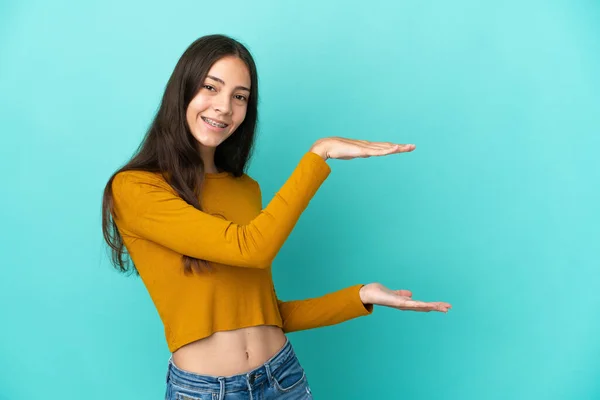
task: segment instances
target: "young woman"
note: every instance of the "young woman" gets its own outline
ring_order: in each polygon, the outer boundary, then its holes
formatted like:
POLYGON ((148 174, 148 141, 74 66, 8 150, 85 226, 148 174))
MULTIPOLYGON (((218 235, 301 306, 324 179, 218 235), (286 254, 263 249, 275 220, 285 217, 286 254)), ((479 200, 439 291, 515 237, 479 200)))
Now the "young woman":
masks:
POLYGON ((210 35, 197 40, 184 52, 166 86, 159 110, 135 156, 112 176, 106 186, 103 199, 103 234, 112 251, 112 260, 117 270, 139 274, 149 292, 164 325, 166 340, 172 355, 168 363, 166 399, 312 399, 307 379, 284 333, 335 324, 371 313, 375 304, 406 310, 447 312, 451 305, 443 302, 428 303, 412 300, 410 291, 389 289, 378 283, 358 284, 318 298, 284 302, 276 296, 271 273, 271 263, 311 199, 331 171, 326 159, 346 160, 413 151, 415 146, 332 137, 320 139, 305 152, 289 178, 263 210, 259 184, 244 172, 252 150, 257 119, 258 79, 253 57, 242 44, 226 36, 210 35))

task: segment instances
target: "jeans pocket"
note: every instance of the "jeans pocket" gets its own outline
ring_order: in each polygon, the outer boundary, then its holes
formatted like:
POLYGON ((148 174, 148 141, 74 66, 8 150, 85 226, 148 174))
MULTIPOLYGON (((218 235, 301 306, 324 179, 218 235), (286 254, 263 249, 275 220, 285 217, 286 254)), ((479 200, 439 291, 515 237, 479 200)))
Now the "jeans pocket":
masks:
POLYGON ((299 362, 296 360, 288 365, 281 366, 281 368, 273 372, 273 378, 275 389, 281 392, 289 392, 303 385, 306 381, 306 377, 304 369, 300 366, 299 362))
POLYGON ((169 400, 214 400, 218 397, 216 393, 209 391, 203 391, 190 388, 182 387, 171 383, 169 400))
POLYGON ((178 392, 176 391, 174 395, 174 399, 177 400, 212 400, 217 399, 217 396, 213 393, 195 393, 191 394, 183 392, 178 392))

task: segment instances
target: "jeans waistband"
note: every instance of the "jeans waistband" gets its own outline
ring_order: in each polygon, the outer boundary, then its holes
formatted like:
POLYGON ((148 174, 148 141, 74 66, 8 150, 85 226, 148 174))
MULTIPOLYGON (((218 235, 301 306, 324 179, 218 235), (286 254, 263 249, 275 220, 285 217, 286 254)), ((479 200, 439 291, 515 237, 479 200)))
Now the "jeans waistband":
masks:
POLYGON ((279 351, 262 365, 246 373, 229 376, 221 376, 203 375, 197 374, 180 369, 175 365, 171 356, 168 363, 167 381, 171 381, 175 385, 197 389, 231 392, 242 390, 247 390, 252 386, 258 385, 267 380, 271 380, 272 373, 275 371, 291 358, 296 356, 289 339, 286 338, 286 343, 279 351))

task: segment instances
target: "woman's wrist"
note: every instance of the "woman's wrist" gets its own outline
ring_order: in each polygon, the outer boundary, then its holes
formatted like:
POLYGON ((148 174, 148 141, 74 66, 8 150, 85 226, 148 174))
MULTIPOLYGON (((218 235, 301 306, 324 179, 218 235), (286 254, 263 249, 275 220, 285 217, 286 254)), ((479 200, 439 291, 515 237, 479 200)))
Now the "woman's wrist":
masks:
POLYGON ((309 151, 310 151, 318 155, 325 160, 327 160, 328 159, 326 147, 324 139, 319 139, 312 145, 309 151))
POLYGON ((363 285, 359 290, 359 294, 361 302, 365 305, 371 304, 371 303, 368 297, 368 290, 366 285, 363 285))

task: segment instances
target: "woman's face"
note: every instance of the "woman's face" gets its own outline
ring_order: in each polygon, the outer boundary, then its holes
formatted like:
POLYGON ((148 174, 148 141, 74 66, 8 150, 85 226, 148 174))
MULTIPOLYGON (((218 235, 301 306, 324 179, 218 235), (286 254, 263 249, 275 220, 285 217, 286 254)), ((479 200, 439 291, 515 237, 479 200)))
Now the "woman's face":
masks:
POLYGON ((216 147, 228 138, 244 120, 251 87, 251 78, 246 64, 239 58, 232 56, 228 56, 216 61, 210 69, 202 87, 191 101, 186 111, 186 119, 192 134, 201 146, 216 147))

